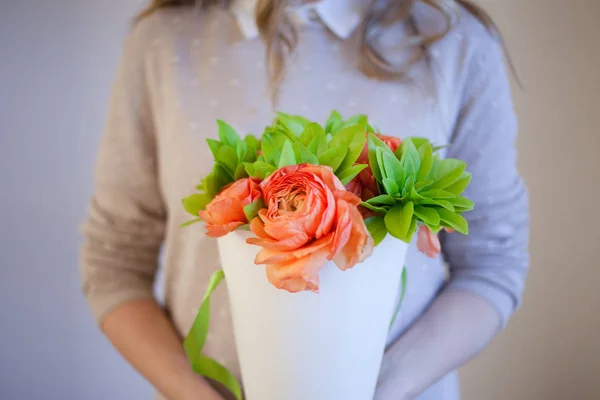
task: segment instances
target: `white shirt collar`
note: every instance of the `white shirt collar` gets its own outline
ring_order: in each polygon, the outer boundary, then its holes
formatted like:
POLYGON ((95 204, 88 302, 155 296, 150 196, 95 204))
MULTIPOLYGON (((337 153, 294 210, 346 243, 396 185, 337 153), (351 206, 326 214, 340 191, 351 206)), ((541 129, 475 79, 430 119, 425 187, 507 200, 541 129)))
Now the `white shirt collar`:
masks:
MULTIPOLYGON (((315 3, 311 3, 292 9, 295 18, 304 23, 308 18, 310 10, 314 10, 325 25, 336 35, 342 39, 348 38, 359 25, 363 15, 365 2, 360 0, 322 0, 315 3)), ((254 11, 256 6, 257 0, 236 0, 233 6, 232 10, 237 20, 240 30, 246 39, 252 39, 258 37, 259 33, 255 22, 254 11)))

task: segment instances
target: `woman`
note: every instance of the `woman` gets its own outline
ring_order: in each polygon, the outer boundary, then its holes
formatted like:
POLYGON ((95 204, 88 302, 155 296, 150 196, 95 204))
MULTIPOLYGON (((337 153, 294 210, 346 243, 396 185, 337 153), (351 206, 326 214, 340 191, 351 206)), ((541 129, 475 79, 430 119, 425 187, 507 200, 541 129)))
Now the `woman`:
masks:
MULTIPOLYGON (((179 229, 186 217, 180 203, 212 165, 212 158, 203 142, 216 131, 215 119, 222 118, 244 132, 259 132, 273 117, 273 108, 323 122, 334 107, 346 116, 364 112, 386 135, 427 137, 437 144, 447 144, 445 155, 465 160, 474 177, 466 195, 476 202, 476 210, 467 214, 471 235, 441 233, 442 254, 437 255, 438 237, 431 235, 421 237, 434 249, 429 258, 412 246, 407 260, 409 288, 401 313, 390 333, 376 400, 460 398, 455 369, 478 353, 505 324, 519 303, 528 265, 528 208, 526 192, 516 168, 516 122, 501 50, 491 19, 480 9, 467 1, 443 0, 327 0, 298 4, 282 0, 194 1, 157 1, 144 13, 127 39, 113 94, 106 131, 97 162, 96 185, 84 231, 87 239, 82 254, 83 286, 93 312, 105 333, 122 355, 169 400, 221 399, 228 395, 192 372, 180 344, 195 316, 210 274, 219 267, 215 243, 196 229, 179 229), (161 243, 165 244, 165 306, 159 306, 152 294, 161 243), (444 260, 448 262, 450 274, 447 281, 444 260)), ((205 352, 238 373, 226 292, 222 290, 214 295, 212 306, 214 317, 205 352)))

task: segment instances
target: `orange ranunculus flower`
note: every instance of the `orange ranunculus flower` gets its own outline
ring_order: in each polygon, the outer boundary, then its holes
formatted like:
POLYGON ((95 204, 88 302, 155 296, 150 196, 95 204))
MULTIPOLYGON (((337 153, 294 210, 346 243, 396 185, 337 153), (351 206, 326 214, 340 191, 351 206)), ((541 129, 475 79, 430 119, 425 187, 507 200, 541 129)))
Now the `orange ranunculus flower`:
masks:
MULTIPOLYGON (((423 225, 418 227, 417 242, 417 247, 421 252, 425 254, 429 257, 434 258, 441 252, 441 244, 438 235, 434 233, 426 226, 423 225)), ((453 231, 455 230, 447 228, 442 228, 449 233, 455 232, 453 231)))
POLYGON ((369 256, 373 248, 373 241, 358 210, 359 198, 345 189, 330 167, 304 164, 290 166, 279 169, 262 182, 261 186, 267 208, 259 211, 259 216, 251 221, 250 228, 257 237, 248 239, 248 243, 258 245, 262 247, 255 259, 255 264, 266 264, 267 276, 270 282, 276 287, 290 292, 309 291, 318 291, 318 273, 328 260, 333 260, 341 270, 349 269, 369 256))
MULTIPOLYGON (((370 166, 359 173, 346 187, 350 191, 365 201, 380 194, 377 185, 370 166)), ((400 138, 378 134, 374 134, 380 139, 394 152, 400 146, 402 142, 400 138)), ((366 142, 356 163, 359 164, 369 164, 368 153, 368 145, 366 142)), ((373 214, 366 209, 361 208, 362 213, 365 218, 373 214)))
POLYGON ((216 238, 224 236, 240 226, 249 223, 243 209, 247 205, 252 203, 263 195, 257 179, 245 178, 234 182, 226 187, 207 205, 205 210, 199 211, 199 216, 206 222, 207 236, 216 238))
POLYGON ((426 226, 423 225, 418 227, 417 242, 417 248, 423 253, 429 257, 434 258, 440 253, 441 249, 441 245, 438 236, 434 233, 426 226))

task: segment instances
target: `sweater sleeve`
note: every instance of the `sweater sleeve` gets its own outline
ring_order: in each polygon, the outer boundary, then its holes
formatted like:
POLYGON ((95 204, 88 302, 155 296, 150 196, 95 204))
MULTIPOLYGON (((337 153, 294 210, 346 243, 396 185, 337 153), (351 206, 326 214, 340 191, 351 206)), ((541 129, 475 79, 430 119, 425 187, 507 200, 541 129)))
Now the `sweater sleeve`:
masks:
POLYGON ((469 235, 441 233, 442 249, 450 268, 449 290, 456 289, 465 290, 482 297, 497 311, 502 327, 519 304, 529 264, 528 244, 529 230, 528 198, 526 189, 517 169, 517 155, 516 144, 517 122, 513 107, 508 79, 500 46, 491 37, 476 46, 466 64, 463 98, 448 156, 464 160, 473 177, 465 196, 475 202, 475 210, 463 214, 469 224, 469 235))
POLYGON ((82 228, 85 240, 80 253, 81 278, 84 293, 95 317, 99 322, 115 307, 132 300, 153 298, 153 285, 157 268, 159 251, 163 238, 166 214, 157 179, 157 163, 152 111, 150 106, 151 98, 146 84, 148 71, 145 66, 144 39, 137 27, 126 40, 111 97, 108 113, 108 117, 95 166, 95 180, 94 193, 89 203, 89 210, 82 228))

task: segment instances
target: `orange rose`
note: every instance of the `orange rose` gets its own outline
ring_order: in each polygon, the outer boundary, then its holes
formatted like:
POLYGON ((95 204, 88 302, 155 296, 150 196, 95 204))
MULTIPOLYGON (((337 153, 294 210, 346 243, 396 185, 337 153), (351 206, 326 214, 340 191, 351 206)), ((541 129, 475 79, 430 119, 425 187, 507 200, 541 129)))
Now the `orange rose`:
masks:
POLYGON ((330 167, 304 164, 281 168, 266 179, 261 184, 267 208, 259 211, 259 216, 251 221, 250 228, 257 237, 248 239, 248 243, 258 245, 262 247, 255 259, 255 264, 266 264, 267 276, 270 282, 276 287, 290 292, 309 291, 318 291, 318 273, 328 260, 333 260, 341 270, 347 270, 370 255, 373 248, 373 243, 357 207, 360 202, 359 198, 345 189, 330 167))
POLYGON ((207 236, 216 238, 224 236, 240 226, 249 223, 243 209, 245 206, 252 203, 261 197, 262 195, 258 181, 248 178, 236 181, 228 186, 227 186, 207 205, 205 210, 199 211, 199 216, 206 222, 207 236))

